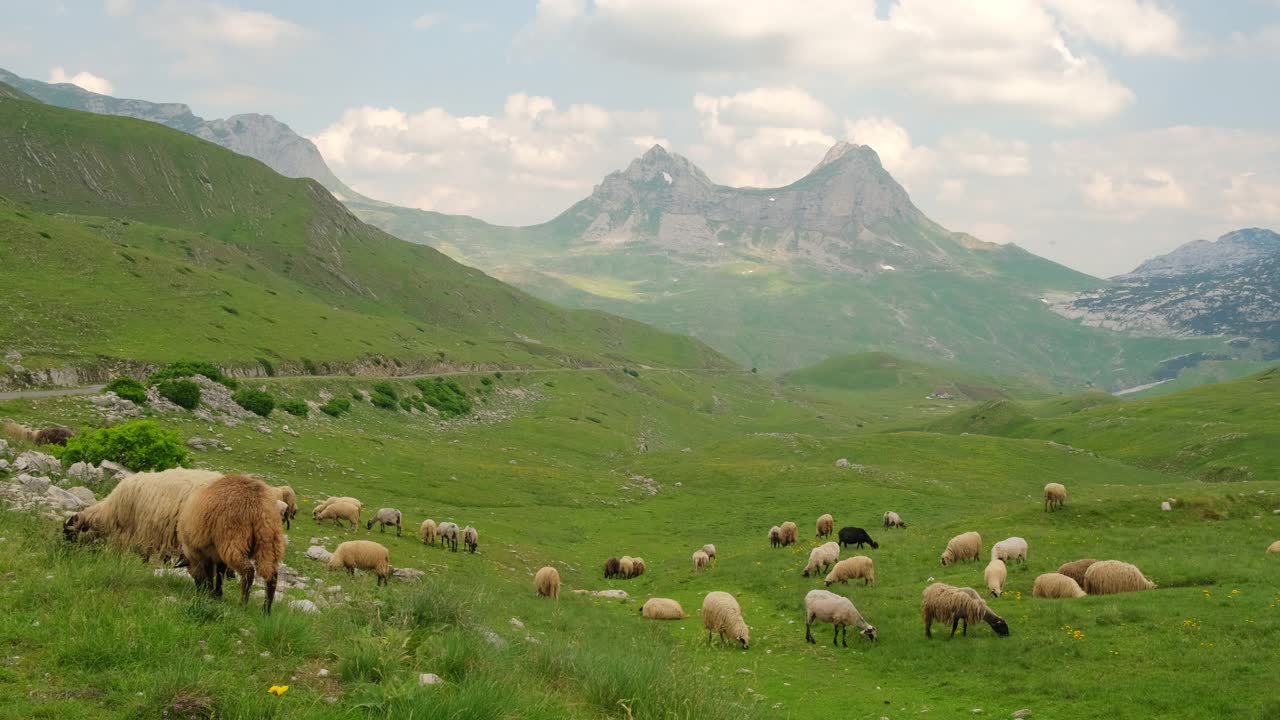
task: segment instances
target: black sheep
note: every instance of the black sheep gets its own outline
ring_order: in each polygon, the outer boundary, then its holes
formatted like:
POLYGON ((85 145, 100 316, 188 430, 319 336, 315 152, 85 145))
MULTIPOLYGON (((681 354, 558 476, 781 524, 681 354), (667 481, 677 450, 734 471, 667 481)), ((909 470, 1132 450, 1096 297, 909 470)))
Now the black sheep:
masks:
POLYGON ((845 527, 838 532, 839 540, 841 546, 856 546, 861 549, 865 544, 869 544, 873 549, 878 549, 879 545, 874 541, 864 529, 856 527, 845 527))

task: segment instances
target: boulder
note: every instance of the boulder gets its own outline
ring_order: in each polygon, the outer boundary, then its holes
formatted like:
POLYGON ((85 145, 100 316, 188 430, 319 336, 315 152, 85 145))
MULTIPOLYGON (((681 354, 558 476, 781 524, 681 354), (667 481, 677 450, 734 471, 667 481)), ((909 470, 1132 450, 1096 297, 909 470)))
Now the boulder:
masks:
POLYGON ((33 476, 25 473, 18 476, 16 480, 26 491, 35 494, 40 495, 44 494, 51 485, 50 478, 43 476, 33 476))
POLYGON ((835 461, 835 467, 846 468, 850 467, 850 461, 846 458, 841 458, 835 461))
POLYGON ((419 675, 418 682, 419 686, 430 686, 443 684, 444 680, 439 676, 433 673, 423 673, 419 675))
POLYGON ((68 478, 91 484, 99 482, 102 478, 103 471, 100 469, 82 461, 80 461, 71 465, 66 474, 68 478))
POLYGON ((327 562, 333 555, 323 547, 318 545, 312 545, 304 552, 304 556, 310 559, 328 563, 327 562))
POLYGON ((8 460, 0 458, 0 471, 7 472, 10 468, 10 464, 8 460))
POLYGON ((8 441, 0 439, 0 455, 7 455, 9 452, 9 448, 8 441))
POLYGON ((101 474, 105 477, 112 480, 117 480, 125 478, 132 474, 130 470, 122 465, 108 460, 104 460, 99 463, 98 468, 101 474))
POLYGON ((396 579, 407 582, 415 582, 419 581, 424 577, 425 573, 421 570, 410 568, 394 568, 392 574, 396 579))
POLYGON ((83 501, 86 506, 94 504, 97 500, 95 494, 88 488, 81 486, 69 488, 68 492, 83 501))
POLYGON ((61 474, 62 470, 61 462, 57 458, 35 451, 25 451, 14 462, 14 468, 21 472, 50 473, 61 474))
POLYGON ((307 613, 318 613, 319 609, 313 601, 305 599, 290 600, 289 607, 292 609, 307 613))
POLYGON ((45 494, 55 502, 59 506, 65 509, 76 511, 82 510, 89 505, 76 495, 62 488, 56 486, 50 485, 46 490, 45 494))

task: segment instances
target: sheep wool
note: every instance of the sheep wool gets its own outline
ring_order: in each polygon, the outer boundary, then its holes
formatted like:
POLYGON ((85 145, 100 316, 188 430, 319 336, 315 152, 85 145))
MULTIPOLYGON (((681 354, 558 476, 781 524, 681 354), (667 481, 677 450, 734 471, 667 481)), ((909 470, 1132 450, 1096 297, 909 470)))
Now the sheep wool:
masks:
POLYGON ((431 545, 435 545, 437 537, 437 525, 433 519, 425 519, 420 527, 420 535, 424 544, 431 545))
POLYGON ((708 631, 709 644, 715 634, 719 634, 722 644, 728 640, 737 640, 744 649, 749 649, 749 630, 742 615, 741 609, 735 598, 727 592, 713 591, 705 596, 701 609, 702 621, 704 626, 708 631))
POLYGON ((692 555, 692 562, 695 572, 701 572, 707 568, 709 561, 709 557, 703 550, 697 550, 692 555))
POLYGON ((387 584, 390 575, 389 552, 386 547, 377 542, 361 540, 343 542, 336 548, 329 560, 328 567, 332 570, 346 569, 348 573, 353 575, 356 569, 372 570, 377 576, 377 585, 387 584))
POLYGON ((860 555, 838 561, 825 579, 825 585, 829 586, 836 582, 847 584, 848 580, 860 578, 864 580, 864 586, 875 583, 874 562, 870 557, 860 555))
POLYGON ((629 579, 634 577, 634 562, 632 556, 622 556, 619 560, 619 577, 623 579, 629 579))
POLYGON ((1007 567, 1004 561, 993 558, 984 570, 984 577, 988 589, 994 597, 999 597, 1003 591, 1003 586, 1007 580, 1007 567))
POLYGON ((638 577, 644 574, 647 568, 644 559, 640 557, 632 558, 632 573, 630 577, 638 577))
POLYGON ((1049 483, 1044 486, 1043 497, 1045 511, 1061 509, 1065 504, 1067 497, 1067 491, 1064 485, 1057 483, 1049 483))
POLYGON ((941 565, 946 566, 958 562, 976 560, 980 557, 981 549, 981 536, 976 532, 970 531, 954 537, 950 540, 941 556, 941 565))
POLYGON ((659 620, 678 620, 687 618, 688 616, 677 601, 669 598, 650 598, 643 605, 640 611, 644 618, 659 620))
POLYGON ((289 514, 287 519, 291 520, 296 517, 297 511, 297 500, 295 492, 291 486, 284 485, 272 487, 271 489, 275 497, 286 504, 289 514))
POLYGON ((798 528, 794 522, 786 521, 780 526, 781 545, 788 546, 798 542, 798 528))
POLYGON ((1147 579, 1137 567, 1131 564, 1114 560, 1105 560, 1092 564, 1085 573, 1085 582, 1082 588, 1090 595, 1101 595, 1154 589, 1158 586, 1147 579))
POLYGON ((67 519, 64 525, 64 538, 74 542, 82 536, 88 538, 103 537, 113 544, 138 553, 147 561, 154 555, 164 561, 178 557, 181 551, 177 535, 178 516, 193 491, 222 477, 222 472, 177 468, 156 473, 138 473, 123 479, 106 498, 67 519))
POLYGON ((313 516, 320 511, 332 504, 338 502, 343 502, 354 505, 362 511, 363 509, 363 503, 356 498, 344 496, 331 496, 318 504, 313 510, 313 516))
POLYGON ((782 547, 782 538, 780 526, 774 526, 770 528, 768 536, 771 548, 782 547))
POLYGON ((557 569, 550 566, 544 566, 537 571, 534 578, 534 582, 536 591, 539 596, 552 598, 558 601, 560 590, 560 577, 557 569))
POLYGON ((834 520, 832 514, 824 514, 817 518, 815 525, 816 527, 816 537, 821 538, 829 537, 832 533, 834 528, 834 520))
POLYGON ((812 625, 815 620, 832 623, 834 627, 833 646, 839 640, 847 647, 847 629, 850 624, 858 627, 862 636, 874 641, 879 637, 876 628, 867 622, 849 599, 825 590, 812 590, 805 596, 805 619, 806 641, 812 644, 816 644, 811 631, 812 625))
POLYGON ((360 510, 358 506, 345 502, 333 502, 317 513, 313 513, 313 517, 319 522, 332 519, 340 528, 344 520, 350 522, 352 531, 360 524, 360 510))
POLYGON ((1059 573, 1048 573, 1039 575, 1035 580, 1033 587, 1033 596, 1039 598, 1075 598, 1087 596, 1085 592, 1073 578, 1059 573))
POLYGON ((1267 547, 1266 554, 1280 554, 1280 540, 1277 540, 1267 547))
POLYGON ((931 630, 933 622, 952 623, 952 637, 960 624, 964 623, 964 634, 967 635, 967 625, 980 621, 986 621, 1000 637, 1009 636, 1009 629, 1007 623, 993 612, 977 592, 970 588, 960 588, 939 582, 931 584, 922 593, 922 615, 927 637, 932 637, 931 630))
POLYGON ((619 557, 610 557, 605 562, 603 568, 604 579, 612 579, 620 576, 621 572, 619 557))
POLYGON ((1083 588, 1084 582, 1085 574, 1089 567, 1098 561, 1092 558, 1086 558, 1073 561, 1064 564, 1058 568, 1057 573, 1071 578, 1079 585, 1083 588))
POLYGON ((198 587, 217 597, 221 596, 224 573, 228 568, 240 576, 242 605, 247 604, 256 572, 264 581, 266 589, 264 611, 269 614, 273 603, 277 581, 277 570, 284 557, 285 543, 276 504, 276 495, 263 481, 244 475, 226 475, 196 489, 182 509, 177 523, 177 533, 189 572, 198 587))
POLYGON ((478 548, 478 531, 473 526, 467 526, 462 531, 462 537, 464 545, 469 553, 475 554, 478 548))
POLYGON ((717 553, 715 545, 708 543, 701 547, 701 552, 707 554, 708 558, 713 560, 717 557, 717 553))
POLYGON ((438 531, 439 535, 442 540, 442 548, 447 548, 453 552, 457 552, 457 547, 460 531, 459 526, 455 523, 446 521, 441 523, 438 527, 438 531))
POLYGON ((820 568, 824 572, 839 560, 840 547, 839 543, 829 542, 811 550, 808 562, 802 573, 805 578, 820 568))
POLYGON ((998 559, 1006 563, 1016 560, 1019 560, 1025 563, 1027 559, 1028 547, 1026 540, 1020 537, 1010 537, 993 545, 991 555, 992 559, 998 559))
POLYGON ((906 524, 901 518, 898 513, 891 511, 886 511, 883 516, 883 523, 885 528, 906 528, 906 524))
POLYGON ((379 523, 381 532, 385 532, 385 528, 390 525, 395 527, 397 532, 397 536, 400 536, 402 531, 402 515, 400 511, 394 508, 380 508, 368 521, 366 525, 366 529, 371 529, 374 523, 379 523))

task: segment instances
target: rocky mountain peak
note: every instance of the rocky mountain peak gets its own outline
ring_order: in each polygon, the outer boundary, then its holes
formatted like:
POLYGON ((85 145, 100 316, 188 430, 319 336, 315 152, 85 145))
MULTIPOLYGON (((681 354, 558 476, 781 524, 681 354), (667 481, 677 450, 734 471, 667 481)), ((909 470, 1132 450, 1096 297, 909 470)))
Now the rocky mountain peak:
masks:
POLYGON ((630 183, 660 187, 658 181, 667 186, 675 185, 677 180, 687 180, 700 185, 709 186, 713 184, 703 171, 686 158, 668 151, 660 145, 655 144, 641 156, 630 163, 622 175, 630 183))
POLYGON ((1261 261, 1266 258, 1280 254, 1280 235, 1270 230, 1258 228, 1245 228, 1228 233, 1213 241, 1201 239, 1189 242, 1164 255, 1158 256, 1144 262, 1132 272, 1116 278, 1122 279, 1169 277, 1191 274, 1222 271, 1261 261))

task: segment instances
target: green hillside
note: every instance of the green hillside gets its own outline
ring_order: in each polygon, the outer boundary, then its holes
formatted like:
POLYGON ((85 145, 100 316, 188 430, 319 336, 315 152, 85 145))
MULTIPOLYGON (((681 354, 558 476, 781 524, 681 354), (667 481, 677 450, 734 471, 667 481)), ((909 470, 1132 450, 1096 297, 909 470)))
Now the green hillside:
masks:
POLYGON ((780 379, 788 385, 809 386, 861 392, 870 392, 897 389, 923 396, 936 393, 974 400, 1008 397, 1012 394, 1022 398, 1042 394, 1045 390, 1016 382, 1004 381, 960 368, 948 368, 903 360, 886 353, 860 353, 829 358, 813 366, 783 374, 780 379))

